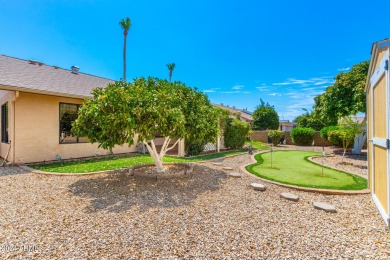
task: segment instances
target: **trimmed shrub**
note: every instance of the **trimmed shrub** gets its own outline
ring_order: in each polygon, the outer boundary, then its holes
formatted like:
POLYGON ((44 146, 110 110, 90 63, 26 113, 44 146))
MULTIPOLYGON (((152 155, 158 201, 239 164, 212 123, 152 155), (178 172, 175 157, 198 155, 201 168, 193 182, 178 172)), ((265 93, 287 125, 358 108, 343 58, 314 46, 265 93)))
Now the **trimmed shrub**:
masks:
POLYGON ((333 130, 328 132, 328 141, 333 145, 339 147, 343 147, 343 138, 347 138, 346 142, 350 144, 346 147, 350 149, 353 145, 354 136, 353 135, 347 136, 345 132, 345 130, 339 129, 337 130, 333 130))
POLYGON ((320 130, 320 134, 321 138, 325 139, 323 140, 328 140, 329 142, 328 137, 328 133, 331 131, 335 130, 339 130, 340 128, 337 126, 329 126, 325 127, 320 130))
POLYGON ((191 143, 186 141, 185 146, 187 154, 187 156, 194 156, 199 155, 202 151, 203 153, 204 148, 204 144, 198 143, 191 143))
POLYGON ((311 145, 314 139, 314 135, 315 131, 312 128, 296 127, 290 133, 292 140, 296 145, 311 145))
POLYGON ((279 130, 271 130, 268 132, 268 136, 271 140, 273 144, 273 145, 277 146, 280 140, 284 134, 284 132, 279 130))
POLYGON ((242 148, 244 145, 250 129, 250 125, 241 121, 237 119, 228 118, 227 120, 226 118, 226 123, 224 133, 224 146, 229 149, 233 149, 242 148))

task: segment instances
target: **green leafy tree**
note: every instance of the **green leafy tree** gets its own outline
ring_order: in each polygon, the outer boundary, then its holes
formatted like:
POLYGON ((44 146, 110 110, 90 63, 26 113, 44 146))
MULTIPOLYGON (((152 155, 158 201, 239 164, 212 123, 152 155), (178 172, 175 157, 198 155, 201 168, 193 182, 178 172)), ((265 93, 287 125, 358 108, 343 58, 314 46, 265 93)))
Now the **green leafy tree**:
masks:
POLYGON ((328 133, 331 131, 335 130, 339 130, 339 127, 337 126, 329 126, 325 127, 320 130, 320 134, 321 138, 325 139, 323 140, 328 140, 328 133))
MULTIPOLYGON (((319 116, 313 111, 309 112, 308 110, 304 109, 303 109, 306 113, 303 114, 297 117, 293 120, 297 125, 297 127, 302 127, 311 128, 317 131, 321 130, 324 126, 328 126, 326 125, 333 123, 328 120, 321 120, 319 116)), ((337 122, 338 121, 334 122, 336 124, 337 122)))
POLYGON ((250 125, 235 118, 227 118, 224 133, 224 145, 229 149, 234 149, 241 148, 244 146, 245 142, 250 130, 250 125))
POLYGON ((313 143, 315 131, 311 128, 295 127, 297 128, 293 128, 290 134, 291 137, 293 142, 298 145, 303 145, 305 146, 310 145, 313 143))
POLYGON ((350 117, 344 117, 340 120, 339 125, 338 125, 340 129, 335 131, 339 131, 339 135, 341 138, 343 145, 343 150, 342 163, 347 149, 347 148, 351 146, 356 138, 360 135, 365 127, 365 122, 361 123, 360 124, 358 120, 355 120, 350 117))
POLYGON ((279 130, 271 130, 268 132, 268 136, 271 140, 273 144, 273 145, 277 146, 279 142, 284 134, 284 132, 279 130))
POLYGON ((176 63, 170 63, 166 65, 169 71, 169 81, 171 82, 173 71, 176 65, 174 64, 176 63))
POLYGON ((267 130, 278 129, 279 125, 279 117, 274 108, 274 106, 271 106, 267 103, 269 102, 265 103, 261 98, 260 100, 261 104, 257 107, 253 114, 253 129, 256 130, 267 130))
POLYGON ((342 117, 354 115, 360 112, 366 113, 366 96, 364 91, 369 63, 367 60, 353 66, 351 70, 347 72, 342 72, 336 75, 334 84, 328 87, 324 93, 315 97, 315 101, 314 110, 321 120, 325 121, 329 121, 334 125, 342 117))
POLYGON ((127 18, 121 19, 121 21, 119 23, 123 30, 124 34, 124 41, 123 58, 123 81, 126 82, 126 52, 127 38, 128 32, 131 26, 131 21, 129 17, 125 17, 127 18))
MULTIPOLYGON (((208 142, 212 142, 217 141, 210 138, 203 138, 205 139, 193 137, 191 139, 187 138, 186 140, 185 138, 185 144, 186 152, 188 156, 194 156, 200 154, 204 149, 204 144, 205 146, 208 142)), ((230 115, 229 111, 216 107, 214 107, 214 112, 217 118, 219 131, 220 134, 223 133, 226 126, 226 120, 230 115)))
POLYGON ((99 147, 111 150, 116 145, 122 145, 126 143, 131 146, 137 139, 145 145, 154 161, 158 172, 164 172, 162 160, 165 154, 176 146, 180 138, 205 142, 214 141, 219 131, 218 115, 205 94, 195 89, 190 88, 180 82, 171 83, 165 80, 150 77, 134 79, 134 83, 117 82, 109 85, 105 88, 99 88, 92 90, 93 98, 86 100, 84 105, 79 110, 79 116, 73 125, 73 131, 79 136, 88 137, 91 143, 98 143, 99 147), (161 150, 157 151, 154 139, 156 133, 164 137, 164 141, 161 150), (179 138, 174 144, 170 145, 171 139, 179 138))

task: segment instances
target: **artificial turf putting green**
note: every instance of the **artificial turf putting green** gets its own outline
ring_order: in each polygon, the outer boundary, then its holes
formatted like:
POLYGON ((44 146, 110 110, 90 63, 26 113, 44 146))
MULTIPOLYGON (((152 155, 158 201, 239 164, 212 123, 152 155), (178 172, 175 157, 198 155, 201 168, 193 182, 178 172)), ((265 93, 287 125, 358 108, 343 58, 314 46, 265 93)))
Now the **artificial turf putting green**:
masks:
POLYGON ((275 151, 272 156, 272 169, 271 166, 271 152, 259 154, 255 156, 257 163, 247 166, 246 169, 253 174, 262 178, 281 183, 305 187, 316 188, 342 190, 361 190, 367 188, 367 180, 359 176, 336 170, 326 167, 324 167, 324 174, 322 177, 322 166, 312 162, 307 159, 308 157, 321 155, 320 153, 301 151, 275 151))

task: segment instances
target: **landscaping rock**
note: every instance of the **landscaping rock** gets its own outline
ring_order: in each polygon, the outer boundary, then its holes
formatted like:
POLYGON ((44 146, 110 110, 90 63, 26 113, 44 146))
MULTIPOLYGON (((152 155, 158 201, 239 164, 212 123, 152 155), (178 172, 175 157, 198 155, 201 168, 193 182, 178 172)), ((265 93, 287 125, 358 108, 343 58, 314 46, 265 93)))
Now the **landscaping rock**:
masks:
POLYGON ((233 170, 233 168, 231 167, 223 167, 224 170, 233 170))
MULTIPOLYGON (((41 176, 13 167, 0 167, 0 187, 2 198, 0 209, 0 238, 3 246, 23 248, 37 246, 32 250, 2 251, 0 259, 85 259, 100 259, 104 258, 121 259, 149 258, 166 259, 174 258, 183 259, 326 259, 390 259, 390 234, 369 194, 353 196, 327 195, 311 192, 294 191, 268 182, 266 192, 253 192, 249 184, 262 181, 251 175, 242 173, 242 179, 233 179, 227 175, 238 170, 228 171, 222 170, 222 166, 214 166, 208 162, 203 164, 195 164, 193 172, 184 178, 164 179, 133 178, 125 172, 80 176, 41 176), (319 201, 330 203, 340 209, 337 214, 313 212, 313 202, 319 201), (277 196, 286 191, 299 195, 300 201, 298 205, 281 201, 277 196)), ((223 160, 224 166, 238 167, 252 162, 252 158, 245 154, 223 160)))
POLYGON ((251 183, 250 186, 255 190, 264 191, 266 190, 266 186, 262 184, 256 183, 251 183))
POLYGON ((229 177, 232 177, 241 178, 242 175, 241 174, 237 172, 232 172, 234 173, 229 173, 229 177))
POLYGON ((321 210, 324 210, 326 212, 336 213, 337 212, 334 206, 330 204, 322 202, 314 202, 313 204, 314 208, 321 210))
POLYGON ((222 166, 222 163, 220 162, 214 162, 211 164, 218 166, 222 166))
POLYGON ((300 201, 299 200, 299 197, 297 195, 290 193, 281 193, 280 196, 282 198, 296 202, 300 201))

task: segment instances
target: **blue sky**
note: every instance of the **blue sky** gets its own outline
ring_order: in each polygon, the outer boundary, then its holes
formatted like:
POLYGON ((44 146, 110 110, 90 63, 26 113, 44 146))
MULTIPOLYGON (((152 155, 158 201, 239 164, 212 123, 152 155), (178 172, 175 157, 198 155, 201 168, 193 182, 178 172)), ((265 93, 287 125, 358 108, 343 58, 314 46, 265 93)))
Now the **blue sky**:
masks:
POLYGON ((176 62, 173 78, 206 92, 212 102, 254 110, 261 98, 275 107, 281 119, 293 119, 304 112, 302 108, 311 108, 314 96, 321 93, 327 86, 331 85, 336 74, 349 68, 354 64, 370 59, 371 43, 390 37, 390 20, 385 10, 390 10, 390 1, 333 1, 263 1, 259 0, 235 1, 228 0, 188 1, 181 0, 151 1, 38 1, 0 1, 0 54, 26 59, 34 59, 65 68, 77 65, 82 72, 118 80, 122 77, 123 33, 118 23, 120 19, 129 16, 133 24, 129 32, 127 50, 127 79, 148 75, 168 79, 167 63, 176 62))

